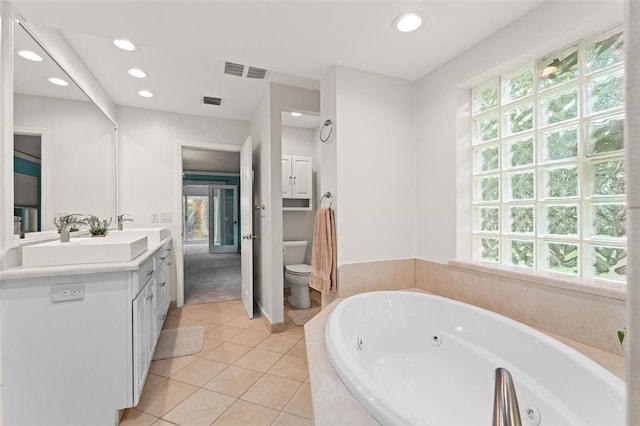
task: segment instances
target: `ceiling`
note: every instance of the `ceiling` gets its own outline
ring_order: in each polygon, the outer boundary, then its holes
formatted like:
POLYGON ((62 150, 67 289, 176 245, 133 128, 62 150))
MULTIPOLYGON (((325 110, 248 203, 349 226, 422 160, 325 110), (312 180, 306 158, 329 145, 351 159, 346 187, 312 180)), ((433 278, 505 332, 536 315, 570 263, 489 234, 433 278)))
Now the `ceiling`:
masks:
POLYGON ((145 1, 17 1, 12 2, 29 23, 59 29, 118 105, 232 119, 249 120, 269 81, 319 90, 320 79, 336 64, 408 80, 415 81, 541 4, 543 0, 497 1, 473 0, 443 1, 145 1), (392 21, 402 12, 420 10, 426 17, 424 26, 412 33, 401 33, 392 29, 392 21), (266 81, 223 74, 225 61, 269 69, 266 81), (128 38, 138 47, 135 52, 125 52, 111 44, 114 38, 128 38), (133 67, 142 68, 149 76, 143 80, 130 77, 126 71, 133 67), (222 106, 203 105, 202 96, 222 97, 222 106), (150 99, 140 97, 137 93, 143 88, 156 94, 150 99))
POLYGON ((228 151, 216 151, 191 148, 183 148, 183 169, 185 173, 193 171, 198 172, 232 173, 237 174, 240 170, 240 153, 228 151))

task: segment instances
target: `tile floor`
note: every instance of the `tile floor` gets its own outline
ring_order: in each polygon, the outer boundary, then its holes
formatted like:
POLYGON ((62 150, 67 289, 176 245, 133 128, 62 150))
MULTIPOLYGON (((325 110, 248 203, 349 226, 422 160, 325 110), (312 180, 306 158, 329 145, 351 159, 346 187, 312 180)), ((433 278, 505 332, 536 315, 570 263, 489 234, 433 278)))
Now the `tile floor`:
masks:
POLYGON ((303 328, 291 322, 285 312, 286 331, 270 335, 260 317, 249 321, 239 300, 185 306, 180 309, 171 308, 163 328, 170 328, 203 325, 206 331, 203 349, 195 355, 156 361, 152 362, 138 406, 125 411, 120 425, 171 425, 310 425, 311 409, 310 388, 303 328))

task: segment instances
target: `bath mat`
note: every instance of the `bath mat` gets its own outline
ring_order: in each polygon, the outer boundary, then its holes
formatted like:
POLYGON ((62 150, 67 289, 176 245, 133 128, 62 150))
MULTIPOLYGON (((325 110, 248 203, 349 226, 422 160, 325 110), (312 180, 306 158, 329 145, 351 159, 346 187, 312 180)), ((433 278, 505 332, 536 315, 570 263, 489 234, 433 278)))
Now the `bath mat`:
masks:
POLYGON ((298 326, 302 326, 320 312, 321 308, 317 306, 309 309, 293 310, 288 311, 287 314, 292 321, 298 326))
POLYGON ((162 330, 154 353, 153 360, 157 360, 184 356, 194 354, 200 352, 203 345, 205 330, 204 326, 192 326, 179 328, 162 330))

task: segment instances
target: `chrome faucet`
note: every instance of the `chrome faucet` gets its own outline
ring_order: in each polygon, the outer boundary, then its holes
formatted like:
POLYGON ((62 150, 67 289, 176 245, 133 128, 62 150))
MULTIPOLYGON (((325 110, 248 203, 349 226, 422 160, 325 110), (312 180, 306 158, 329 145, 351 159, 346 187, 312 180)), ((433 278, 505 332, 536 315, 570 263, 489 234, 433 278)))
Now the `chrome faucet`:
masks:
POLYGON ((126 218, 124 217, 129 215, 127 214, 122 214, 117 216, 117 227, 118 231, 122 231, 123 229, 123 222, 127 221, 131 221, 133 222, 134 220, 130 218, 126 218))
POLYGON ((60 242, 70 242, 70 234, 71 228, 75 225, 87 225, 86 220, 79 220, 74 217, 81 215, 70 214, 72 215, 67 215, 59 218, 60 238, 60 242))
POLYGON ((517 398, 512 378, 508 370, 504 368, 497 368, 495 371, 495 385, 494 398, 493 417, 492 426, 522 426, 517 398))

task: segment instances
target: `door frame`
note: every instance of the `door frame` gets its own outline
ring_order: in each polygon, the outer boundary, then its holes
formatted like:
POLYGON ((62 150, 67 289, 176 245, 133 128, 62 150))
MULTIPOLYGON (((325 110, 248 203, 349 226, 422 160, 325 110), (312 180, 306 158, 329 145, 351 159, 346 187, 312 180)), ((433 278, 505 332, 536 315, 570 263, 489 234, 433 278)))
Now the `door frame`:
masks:
MULTIPOLYGON (((13 135, 21 135, 36 136, 40 137, 41 153, 41 162, 40 166, 41 172, 40 182, 41 188, 41 203, 40 207, 41 227, 41 231, 51 230, 55 229, 53 225, 52 201, 53 201, 52 189, 53 185, 51 163, 53 156, 52 148, 50 140, 50 130, 45 128, 41 128, 26 126, 14 126, 13 135)), ((12 151, 13 151, 14 144, 13 137, 11 141, 12 151)))
POLYGON ((174 217, 180 218, 178 227, 174 225, 177 235, 173 235, 174 250, 175 256, 174 262, 175 268, 175 274, 173 282, 176 282, 175 291, 175 296, 176 306, 179 308, 184 305, 184 265, 183 240, 184 229, 183 210, 183 176, 184 172, 183 167, 183 148, 192 148, 213 151, 240 152, 241 145, 237 145, 219 144, 203 142, 180 140, 176 140, 176 159, 177 171, 175 183, 177 196, 175 200, 174 217))

